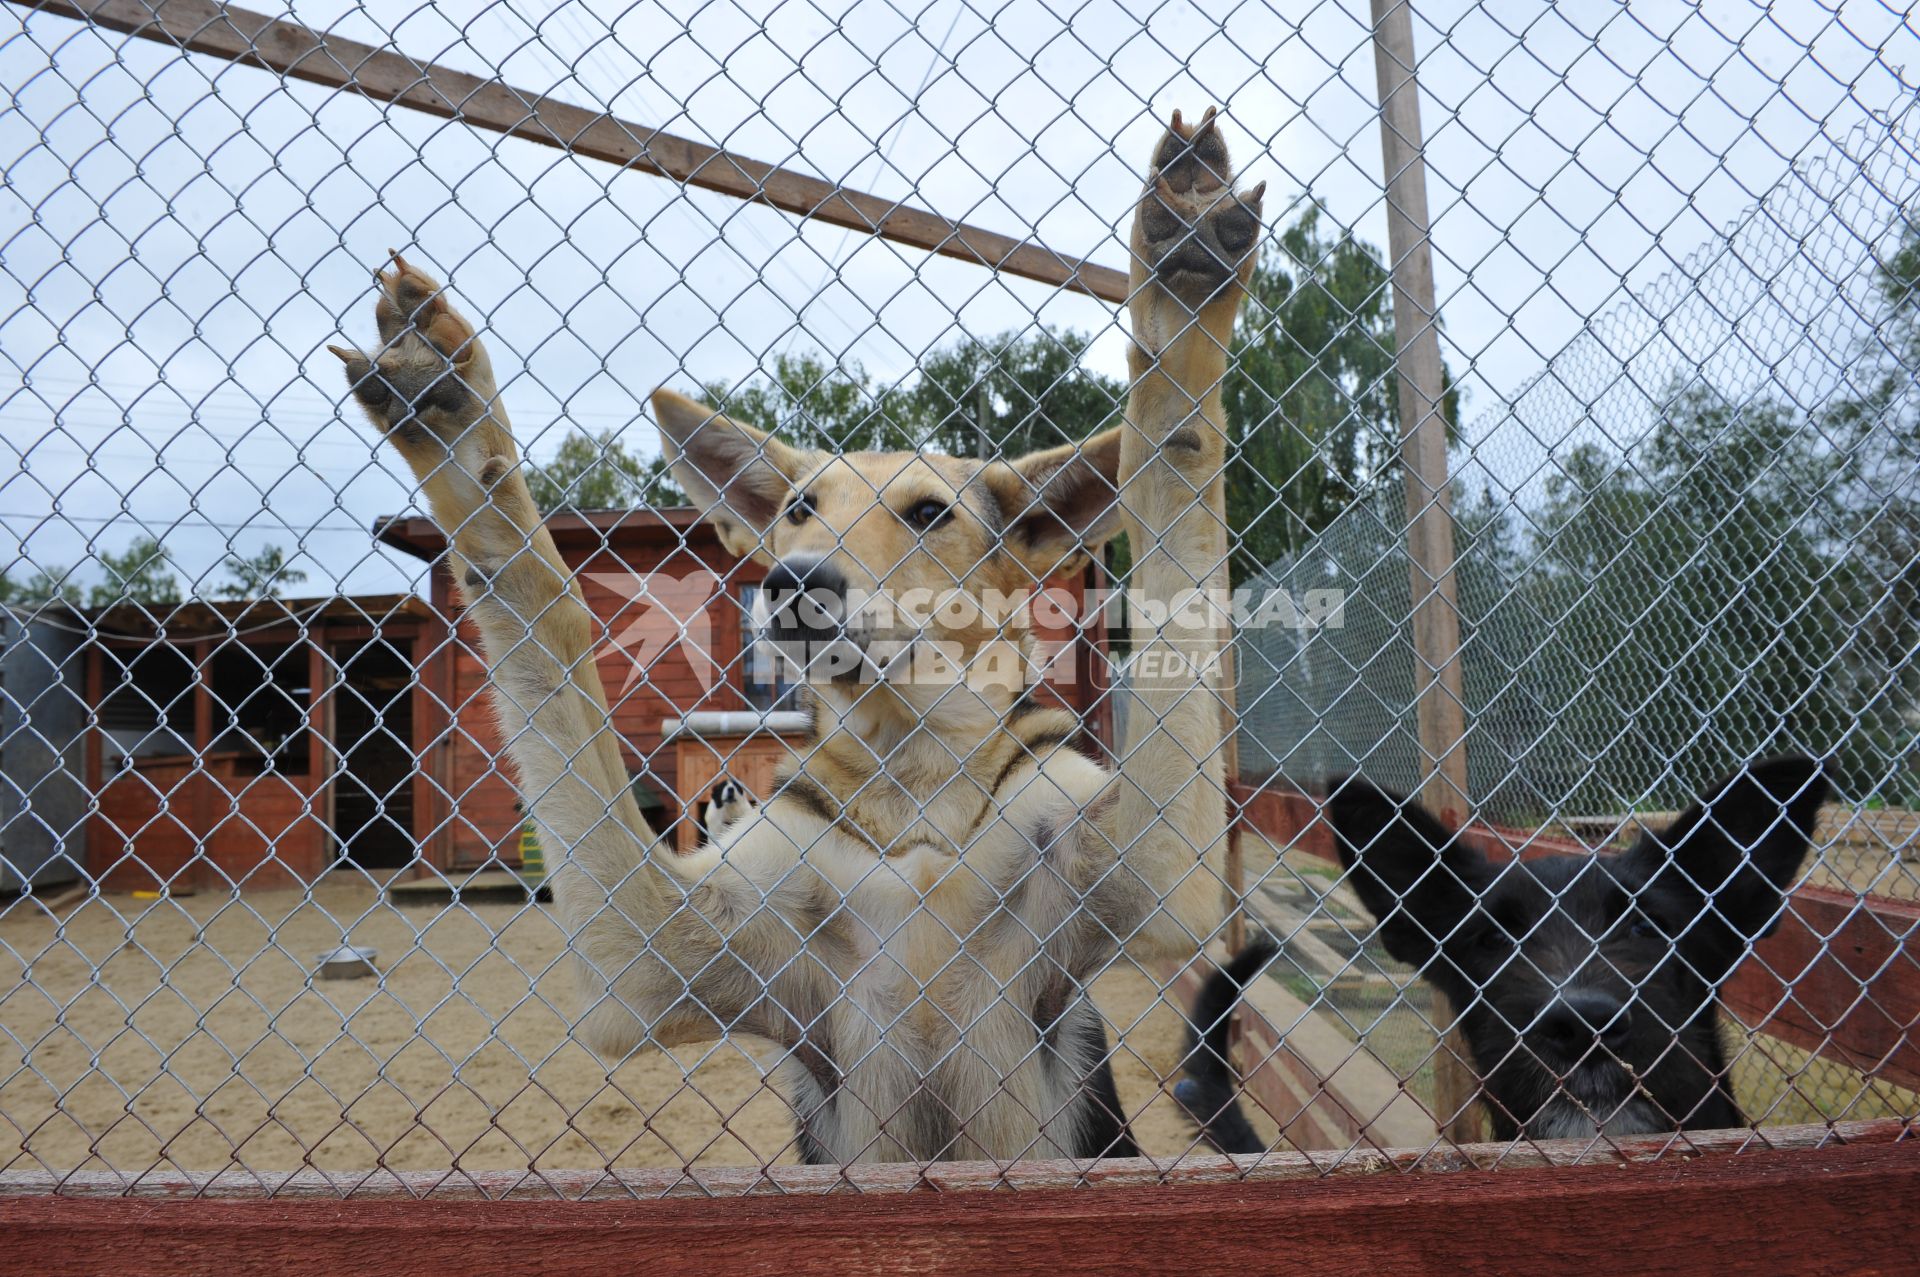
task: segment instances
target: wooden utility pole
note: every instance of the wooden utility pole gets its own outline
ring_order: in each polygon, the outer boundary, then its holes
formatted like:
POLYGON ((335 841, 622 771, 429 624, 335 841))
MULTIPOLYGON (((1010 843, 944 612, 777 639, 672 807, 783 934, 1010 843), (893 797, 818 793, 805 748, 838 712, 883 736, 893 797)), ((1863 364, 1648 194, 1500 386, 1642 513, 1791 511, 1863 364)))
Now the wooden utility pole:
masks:
POLYGON ((1411 567, 1414 686, 1424 804, 1450 824, 1462 823, 1467 814, 1465 731, 1452 513, 1448 469, 1448 424, 1444 415, 1444 375, 1439 343, 1410 0, 1371 0, 1379 91, 1398 373, 1398 397, 1411 567))
MULTIPOLYGON (((1398 372, 1398 400, 1407 509, 1411 588, 1414 689, 1424 804, 1452 827, 1464 822, 1468 811, 1464 713, 1443 367, 1439 344, 1410 0, 1371 0, 1379 93, 1398 372)), ((1433 1012, 1444 1037, 1434 1057, 1436 1118, 1456 1144, 1484 1138, 1470 1051, 1459 1029, 1443 1030, 1456 1019, 1448 1001, 1436 993, 1433 1012)))

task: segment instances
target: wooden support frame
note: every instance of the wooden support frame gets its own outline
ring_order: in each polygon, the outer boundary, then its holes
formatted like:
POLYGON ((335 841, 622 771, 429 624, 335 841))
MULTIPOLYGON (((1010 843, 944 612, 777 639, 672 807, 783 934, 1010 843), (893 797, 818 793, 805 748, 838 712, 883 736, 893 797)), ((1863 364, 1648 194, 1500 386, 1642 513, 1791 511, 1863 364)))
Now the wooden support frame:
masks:
POLYGON ((212 0, 11 0, 22 7, 336 89, 705 189, 1115 303, 1126 300, 1127 274, 908 205, 662 131, 438 64, 419 62, 389 47, 376 47, 212 0))
POLYGON ((1398 375, 1398 401, 1408 524, 1415 701, 1424 804, 1448 823, 1461 823, 1468 806, 1464 700, 1445 404, 1444 367, 1440 350, 1410 0, 1371 0, 1379 96, 1398 375))

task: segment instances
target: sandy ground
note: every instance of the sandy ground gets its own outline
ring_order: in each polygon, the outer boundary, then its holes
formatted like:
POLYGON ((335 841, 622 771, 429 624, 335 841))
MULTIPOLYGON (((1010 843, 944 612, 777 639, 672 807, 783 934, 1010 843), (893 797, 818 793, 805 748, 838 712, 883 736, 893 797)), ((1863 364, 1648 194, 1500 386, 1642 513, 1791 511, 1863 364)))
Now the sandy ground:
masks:
MULTIPOLYGON (((18 901, 0 924, 0 1170, 299 1169, 577 1168, 760 1164, 795 1161, 790 1111, 765 1076, 752 1039, 637 1057, 610 1071, 566 1033, 571 984, 560 930, 540 907, 393 908, 363 876, 334 874, 313 891, 156 901, 117 896, 89 902, 56 924, 43 910, 18 901), (308 981, 314 956, 343 942, 377 947, 384 981, 308 981)), ((1115 1073, 1137 1137, 1149 1152, 1173 1156, 1193 1142, 1161 1084, 1180 1052, 1180 1022, 1148 979, 1132 969, 1110 973, 1094 987, 1097 1002, 1122 1033, 1115 1073)))
MULTIPOLYGON (((28 900, 0 911, 0 1170, 293 1169, 563 1169, 794 1162, 791 1114, 763 1071, 771 1050, 749 1038, 639 1056, 611 1070, 566 1036, 572 986, 560 930, 541 907, 392 907, 364 876, 336 873, 312 891, 147 902, 121 895, 88 902, 58 922, 28 900), (309 981, 314 956, 343 942, 377 947, 383 981, 309 981)), ((1187 1126, 1162 1088, 1179 1055, 1183 1024, 1150 979, 1129 967, 1105 975, 1093 990, 1119 1044, 1115 1074, 1136 1136, 1148 1153, 1173 1157, 1194 1147, 1187 1126)), ((1770 1123, 1913 1113, 1920 1099, 1769 1039, 1734 1035, 1735 1080, 1743 1106, 1770 1123)), ((1412 1005, 1380 1020, 1321 997, 1371 1030, 1355 1042, 1409 1078, 1416 1097, 1430 1094, 1431 1029, 1412 1005)), ((1277 849, 1248 842, 1253 874, 1276 870, 1277 849)), ((1909 868, 1891 855, 1871 875, 1878 886, 1909 868)), ((1256 1110, 1252 1116, 1270 1139, 1273 1126, 1256 1110)))

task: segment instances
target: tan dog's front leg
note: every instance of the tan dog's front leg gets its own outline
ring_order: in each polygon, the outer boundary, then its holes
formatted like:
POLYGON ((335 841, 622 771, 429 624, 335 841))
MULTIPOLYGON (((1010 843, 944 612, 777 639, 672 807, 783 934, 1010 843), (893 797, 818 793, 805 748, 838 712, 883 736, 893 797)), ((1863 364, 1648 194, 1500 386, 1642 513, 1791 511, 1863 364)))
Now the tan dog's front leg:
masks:
MULTIPOLYGON (((552 888, 583 960, 590 1025, 611 1017, 624 1025, 606 1036, 618 1044, 634 1037, 631 1020, 605 992, 614 979, 647 979, 679 997, 684 977, 640 959, 642 933, 662 925, 685 903, 680 887, 651 864, 645 850, 653 839, 631 796, 593 654, 595 623, 527 488, 484 344, 434 280, 396 254, 389 269, 378 272, 375 317, 383 346, 372 354, 336 347, 356 399, 420 481, 435 521, 449 537, 454 583, 479 631, 489 667, 491 700, 523 794, 547 845, 563 853, 552 888)), ((684 955, 693 970, 710 958, 710 944, 684 955)), ((657 1004, 661 999, 634 996, 633 1004, 657 1004)))
POLYGON ((1227 450, 1222 394, 1232 328, 1254 260, 1264 184, 1243 196, 1233 191, 1231 163, 1211 109, 1196 127, 1176 115, 1157 149, 1134 220, 1130 303, 1133 378, 1120 457, 1121 499, 1135 559, 1129 586, 1133 626, 1135 712, 1129 714, 1112 798, 1099 821, 1122 863, 1158 903, 1130 944, 1144 953, 1189 954, 1212 933, 1222 913, 1222 883, 1207 861, 1226 841, 1219 617, 1214 606, 1225 601, 1227 536, 1217 495, 1227 450))

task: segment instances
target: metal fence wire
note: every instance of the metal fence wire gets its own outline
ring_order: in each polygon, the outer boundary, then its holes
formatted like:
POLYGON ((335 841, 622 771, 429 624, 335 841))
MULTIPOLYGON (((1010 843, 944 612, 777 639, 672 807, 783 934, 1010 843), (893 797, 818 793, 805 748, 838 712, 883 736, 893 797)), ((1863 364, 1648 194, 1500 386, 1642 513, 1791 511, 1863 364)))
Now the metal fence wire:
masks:
POLYGON ((1701 1131, 1920 1117, 1916 733, 1920 731, 1919 30, 1881 4, 1260 3, 1230 6, 880 4, 307 3, 263 14, 201 0, 13 0, 0 15, 0 450, 0 1173, 9 1183, 363 1187, 648 1194, 807 1182, 790 1164, 1107 1157, 1319 1157, 1481 1140, 1591 1152, 1701 1131))

